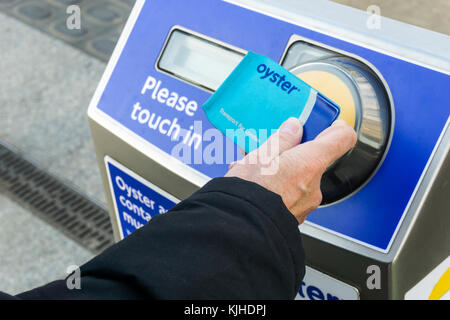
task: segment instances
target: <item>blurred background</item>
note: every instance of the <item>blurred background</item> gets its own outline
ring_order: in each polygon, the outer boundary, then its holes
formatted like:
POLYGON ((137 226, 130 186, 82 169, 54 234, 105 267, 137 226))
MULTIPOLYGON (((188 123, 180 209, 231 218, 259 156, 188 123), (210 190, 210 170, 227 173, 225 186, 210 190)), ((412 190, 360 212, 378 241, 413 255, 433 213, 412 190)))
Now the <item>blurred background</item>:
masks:
MULTIPOLYGON (((133 5, 135 0, 0 0, 0 266, 0 290, 14 294, 65 276, 67 267, 71 265, 80 265, 87 261, 95 254, 112 244, 112 233, 107 214, 102 184, 90 135, 86 112, 90 101, 133 5), (69 30, 66 25, 68 5, 79 5, 81 12, 81 29, 69 30)), ((371 4, 378 6, 382 16, 445 34, 450 35, 450 0, 334 0, 340 4, 366 11, 371 4)))

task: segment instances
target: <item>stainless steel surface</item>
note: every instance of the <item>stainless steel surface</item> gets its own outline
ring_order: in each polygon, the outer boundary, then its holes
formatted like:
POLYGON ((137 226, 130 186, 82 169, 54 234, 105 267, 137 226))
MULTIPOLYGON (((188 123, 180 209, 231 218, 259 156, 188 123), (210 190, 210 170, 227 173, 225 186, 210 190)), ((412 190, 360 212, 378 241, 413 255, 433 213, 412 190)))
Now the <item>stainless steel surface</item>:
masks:
POLYGON ((94 120, 90 119, 89 123, 96 151, 98 165, 100 170, 104 188, 114 235, 114 239, 117 241, 121 240, 114 208, 114 204, 110 190, 108 178, 104 159, 107 154, 113 159, 122 164, 146 180, 151 182, 164 190, 168 190, 170 194, 179 199, 186 199, 199 188, 184 176, 175 174, 144 153, 135 145, 128 144, 121 138, 94 120))
POLYGON ((405 220, 394 245, 392 251, 396 252, 391 268, 392 295, 392 299, 403 299, 406 292, 410 289, 435 267, 450 255, 450 135, 450 117, 446 127, 437 147, 409 209, 415 215, 409 215, 405 220))
POLYGON ((450 74, 450 36, 424 29, 380 16, 381 27, 377 29, 369 29, 367 25, 373 14, 326 0, 241 0, 224 0, 226 1, 271 16, 280 20, 288 22, 368 48, 429 68, 450 74))
POLYGON ((450 118, 438 142, 408 207, 403 221, 389 251, 385 253, 378 252, 347 239, 341 238, 307 224, 301 226, 304 247, 307 252, 307 264, 327 274, 358 288, 362 299, 403 299, 406 292, 423 277, 450 254, 450 213, 450 199, 448 195, 450 191, 450 118), (366 281, 369 276, 366 271, 367 267, 373 265, 379 266, 381 271, 381 288, 377 290, 371 290, 367 288, 366 281))

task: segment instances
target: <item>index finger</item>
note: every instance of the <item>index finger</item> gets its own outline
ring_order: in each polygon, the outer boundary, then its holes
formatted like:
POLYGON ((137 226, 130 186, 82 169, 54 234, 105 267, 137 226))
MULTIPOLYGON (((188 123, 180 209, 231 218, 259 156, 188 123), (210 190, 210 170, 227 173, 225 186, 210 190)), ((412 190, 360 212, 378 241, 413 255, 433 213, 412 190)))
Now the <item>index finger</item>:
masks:
MULTIPOLYGON (((313 140, 299 145, 287 151, 281 155, 281 161, 283 161, 283 157, 288 157, 289 159, 293 159, 297 158, 313 162, 318 165, 324 170, 343 155, 355 145, 357 140, 355 131, 345 122, 341 120, 336 120, 333 125, 326 129, 313 140)), ((289 165, 293 165, 291 161, 289 165)))

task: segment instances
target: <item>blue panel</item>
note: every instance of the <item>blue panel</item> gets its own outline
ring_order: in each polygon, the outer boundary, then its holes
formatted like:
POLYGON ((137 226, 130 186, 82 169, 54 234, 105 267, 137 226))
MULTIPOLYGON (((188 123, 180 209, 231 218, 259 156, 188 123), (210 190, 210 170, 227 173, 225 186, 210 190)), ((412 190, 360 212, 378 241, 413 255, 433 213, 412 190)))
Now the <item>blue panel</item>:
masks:
MULTIPOLYGON (((120 123, 164 151, 170 154, 176 142, 130 117, 134 104, 139 101, 143 107, 170 120, 176 118, 180 126, 188 129, 195 119, 201 121, 203 131, 212 127, 200 107, 209 97, 208 93, 156 70, 155 63, 172 26, 179 25, 241 48, 265 55, 279 62, 291 35, 296 34, 357 55, 371 62, 382 73, 390 88, 394 99, 396 118, 394 134, 391 147, 383 164, 374 178, 357 194, 339 204, 317 210, 308 217, 308 221, 381 249, 387 248, 406 206, 449 115, 450 87, 450 76, 353 44, 223 2, 206 0, 184 0, 182 8, 177 0, 153 0, 146 2, 101 99, 98 107, 120 123), (140 94, 141 89, 149 75, 162 82, 161 86, 197 102, 199 107, 193 116, 189 116, 156 101, 149 96, 140 94)), ((204 164, 188 164, 209 177, 223 176, 227 169, 227 164, 204 164)))
POLYGON ((139 228, 148 223, 151 218, 158 214, 164 213, 175 205, 177 201, 172 197, 119 164, 108 159, 107 166, 109 183, 112 190, 112 195, 115 207, 115 213, 122 239, 127 236, 139 228))

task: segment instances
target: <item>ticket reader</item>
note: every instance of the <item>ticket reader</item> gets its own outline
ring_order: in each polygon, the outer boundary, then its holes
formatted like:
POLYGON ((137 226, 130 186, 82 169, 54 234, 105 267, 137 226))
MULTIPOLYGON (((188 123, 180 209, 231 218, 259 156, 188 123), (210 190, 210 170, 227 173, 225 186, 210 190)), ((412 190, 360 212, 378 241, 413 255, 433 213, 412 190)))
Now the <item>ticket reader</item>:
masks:
POLYGON ((209 181, 226 173, 229 163, 242 157, 235 145, 210 124, 201 107, 249 50, 268 56, 341 106, 341 118, 355 128, 358 138, 356 147, 328 168, 321 183, 323 202, 301 226, 307 259, 307 273, 298 294, 297 299, 367 299, 446 298, 449 284, 450 250, 450 163, 449 159, 450 139, 449 119, 450 111, 450 37, 379 17, 380 29, 369 28, 367 22, 371 15, 327 1, 253 0, 231 0, 227 1, 189 0, 182 2, 171 0, 138 0, 132 12, 90 105, 88 114, 116 240, 122 239, 157 215, 165 212, 209 181))

